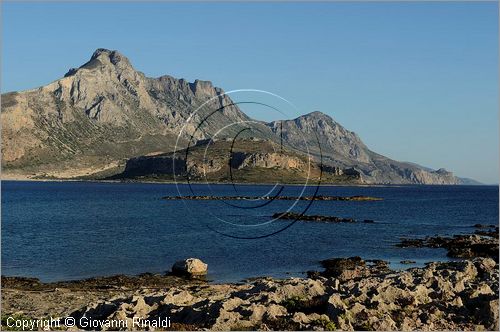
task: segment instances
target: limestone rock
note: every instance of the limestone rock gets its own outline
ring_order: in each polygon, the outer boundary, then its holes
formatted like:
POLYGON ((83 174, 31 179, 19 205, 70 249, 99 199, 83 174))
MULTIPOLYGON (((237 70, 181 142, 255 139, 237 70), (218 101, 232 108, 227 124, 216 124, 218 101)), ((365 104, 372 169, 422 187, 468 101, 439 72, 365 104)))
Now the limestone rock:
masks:
POLYGON ((175 262, 172 268, 172 273, 178 275, 198 276, 202 275, 206 275, 208 270, 208 265, 199 259, 195 258, 189 258, 184 260, 175 262))
MULTIPOLYGON (((239 285, 235 284, 195 286, 187 285, 152 291, 147 289, 129 296, 120 296, 90 304, 71 314, 77 320, 84 315, 93 319, 121 319, 128 320, 135 316, 153 319, 167 315, 176 323, 189 324, 190 328, 214 330, 337 330, 498 330, 498 270, 493 269, 490 273, 477 273, 476 265, 492 265, 482 259, 470 261, 427 264, 424 268, 413 268, 405 271, 380 274, 373 272, 362 278, 349 279, 339 283, 337 279, 322 278, 318 279, 291 278, 282 280, 269 278, 261 278, 247 284, 239 285), (463 283, 458 287, 453 284, 458 281, 463 283)), ((361 261, 365 262, 364 268, 378 270, 375 266, 367 266, 366 261, 360 259, 344 260, 334 261, 346 268, 358 268, 361 261)))

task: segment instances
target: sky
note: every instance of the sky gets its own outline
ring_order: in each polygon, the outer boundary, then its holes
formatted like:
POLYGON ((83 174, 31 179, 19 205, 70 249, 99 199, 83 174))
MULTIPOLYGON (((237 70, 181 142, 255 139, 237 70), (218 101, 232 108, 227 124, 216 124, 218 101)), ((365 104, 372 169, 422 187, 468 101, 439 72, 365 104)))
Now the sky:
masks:
MULTIPOLYGON (((394 159, 413 162, 436 169, 443 167, 462 177, 469 177, 488 184, 499 183, 498 6, 497 2, 325 3, 89 3, 14 3, 3 1, 2 6, 2 92, 28 89, 44 85, 61 77, 72 67, 77 67, 86 62, 97 48, 115 49, 128 57, 136 69, 153 78, 166 74, 192 81, 196 79, 208 80, 228 91, 238 89, 255 89, 269 91, 289 100, 297 107, 298 113, 324 112, 348 129, 357 133, 370 149, 394 159)), ((260 120, 277 120, 277 114, 260 114, 260 120)))

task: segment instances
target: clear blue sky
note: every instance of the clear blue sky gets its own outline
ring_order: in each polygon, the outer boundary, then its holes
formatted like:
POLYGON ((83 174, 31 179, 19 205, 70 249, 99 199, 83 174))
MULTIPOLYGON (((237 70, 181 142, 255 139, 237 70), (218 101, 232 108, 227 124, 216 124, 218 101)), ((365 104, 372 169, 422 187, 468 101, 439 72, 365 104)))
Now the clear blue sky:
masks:
POLYGON ((171 75, 192 80, 196 78, 210 80, 226 90, 252 88, 270 91, 289 99, 303 112, 320 111, 328 114, 347 128, 358 133, 367 145, 375 151, 398 160, 411 161, 434 168, 445 167, 460 176, 471 177, 486 183, 498 183, 499 164, 498 109, 498 3, 287 3, 207 3, 119 3, 3 3, 2 92, 37 87, 59 78, 71 67, 76 67, 87 61, 95 49, 101 47, 118 50, 128 57, 136 68, 149 76, 171 75))

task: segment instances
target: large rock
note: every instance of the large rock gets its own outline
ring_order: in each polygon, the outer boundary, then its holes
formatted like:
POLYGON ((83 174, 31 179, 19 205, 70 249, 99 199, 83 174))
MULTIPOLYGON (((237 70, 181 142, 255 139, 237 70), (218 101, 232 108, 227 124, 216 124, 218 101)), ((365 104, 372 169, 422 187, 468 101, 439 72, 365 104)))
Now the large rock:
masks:
POLYGON ((208 270, 208 265, 199 259, 195 258, 189 258, 184 260, 178 261, 172 266, 172 273, 176 275, 187 276, 197 276, 206 275, 208 270))

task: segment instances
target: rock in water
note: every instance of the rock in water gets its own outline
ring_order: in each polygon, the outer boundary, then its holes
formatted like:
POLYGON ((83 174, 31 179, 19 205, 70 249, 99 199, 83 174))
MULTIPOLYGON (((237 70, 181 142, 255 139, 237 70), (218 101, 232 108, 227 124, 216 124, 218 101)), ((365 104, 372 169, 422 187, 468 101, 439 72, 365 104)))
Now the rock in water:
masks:
POLYGON ((184 260, 178 261, 172 266, 172 273, 176 275, 189 276, 199 276, 206 275, 208 270, 208 265, 199 259, 195 258, 189 258, 184 260))

